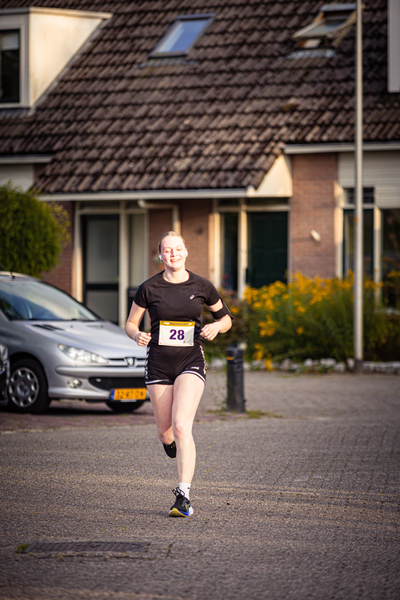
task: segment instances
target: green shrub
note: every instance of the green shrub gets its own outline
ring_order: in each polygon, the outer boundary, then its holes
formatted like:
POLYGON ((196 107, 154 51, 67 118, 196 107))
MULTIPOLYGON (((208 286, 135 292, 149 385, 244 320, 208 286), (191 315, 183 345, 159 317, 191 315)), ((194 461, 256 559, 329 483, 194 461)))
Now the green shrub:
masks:
MULTIPOLYGON (((297 272, 290 284, 276 283, 258 290, 246 289, 245 300, 254 314, 251 324, 248 349, 248 354, 257 359, 273 358, 280 359, 288 357, 297 360, 303 360, 309 357, 316 359, 331 357, 341 361, 354 355, 353 332, 353 275, 343 280, 335 279, 308 278, 297 272)), ((365 280, 363 309, 364 317, 364 351, 366 360, 379 360, 380 350, 395 335, 399 325, 399 319, 390 321, 380 300, 380 286, 369 280, 365 280)))
MULTIPOLYGON (((289 285, 279 281, 259 289, 247 288, 242 302, 225 293, 224 298, 235 317, 232 329, 205 346, 208 357, 225 355, 226 347, 232 344, 246 343, 245 355, 247 360, 264 360, 268 368, 273 360, 277 361, 286 358, 302 361, 308 358, 318 359, 331 357, 341 362, 354 355, 353 332, 353 277, 351 273, 345 280, 316 278, 312 279, 296 273, 289 285)), ((388 314, 380 298, 380 286, 369 280, 364 281, 364 360, 400 360, 400 317, 395 314, 388 314)))
POLYGON ((38 277, 43 272, 49 271, 57 264, 60 252, 69 239, 68 229, 69 225, 69 219, 67 211, 59 205, 40 201, 35 191, 24 192, 10 183, 0 187, 0 269, 22 273, 38 277))

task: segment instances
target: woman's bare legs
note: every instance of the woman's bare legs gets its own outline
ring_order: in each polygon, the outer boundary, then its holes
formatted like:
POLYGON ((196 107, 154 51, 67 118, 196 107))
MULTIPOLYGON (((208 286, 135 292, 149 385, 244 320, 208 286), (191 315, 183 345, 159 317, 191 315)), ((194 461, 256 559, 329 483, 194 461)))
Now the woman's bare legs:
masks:
POLYGON ((175 438, 177 449, 177 464, 179 480, 181 482, 191 483, 194 474, 196 459, 196 449, 192 433, 193 423, 204 389, 205 384, 198 376, 191 374, 182 374, 175 380, 174 387, 174 397, 172 407, 172 428, 175 438))
POLYGON ((189 374, 182 374, 175 381, 174 385, 163 385, 157 384, 149 386, 149 393, 155 417, 159 439, 165 444, 170 444, 175 440, 177 448, 177 463, 179 482, 191 483, 194 473, 196 458, 196 451, 192 433, 193 424, 197 409, 204 390, 204 383, 197 375, 189 374))
POLYGON ((151 402, 157 426, 157 433, 160 440, 165 444, 170 445, 174 440, 174 435, 172 429, 172 410, 174 386, 172 385, 167 385, 155 384, 148 387, 151 402))

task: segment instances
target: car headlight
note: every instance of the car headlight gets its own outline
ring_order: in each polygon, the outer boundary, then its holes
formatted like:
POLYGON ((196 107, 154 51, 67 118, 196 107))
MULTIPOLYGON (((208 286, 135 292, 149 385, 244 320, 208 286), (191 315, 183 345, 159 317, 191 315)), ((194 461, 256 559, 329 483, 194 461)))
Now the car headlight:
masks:
POLYGON ((102 357, 94 353, 89 352, 83 349, 69 346, 66 346, 62 344, 58 344, 58 348, 71 359, 88 364, 108 364, 108 361, 102 357))
POLYGON ((0 361, 5 362, 8 358, 8 348, 5 346, 1 344, 0 345, 0 361))

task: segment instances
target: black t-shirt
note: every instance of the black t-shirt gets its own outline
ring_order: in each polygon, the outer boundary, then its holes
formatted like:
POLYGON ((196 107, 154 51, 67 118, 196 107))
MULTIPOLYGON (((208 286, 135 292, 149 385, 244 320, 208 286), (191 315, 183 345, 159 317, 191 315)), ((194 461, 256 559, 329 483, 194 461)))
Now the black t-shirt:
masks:
POLYGON ((195 321, 195 331, 194 338, 196 343, 203 344, 200 336, 201 326, 201 316, 203 305, 212 306, 218 302, 220 295, 212 283, 206 279, 188 271, 189 277, 187 281, 180 283, 170 283, 163 278, 163 272, 157 274, 140 285, 133 300, 138 306, 148 309, 151 321, 151 343, 158 344, 159 326, 159 321, 195 321))

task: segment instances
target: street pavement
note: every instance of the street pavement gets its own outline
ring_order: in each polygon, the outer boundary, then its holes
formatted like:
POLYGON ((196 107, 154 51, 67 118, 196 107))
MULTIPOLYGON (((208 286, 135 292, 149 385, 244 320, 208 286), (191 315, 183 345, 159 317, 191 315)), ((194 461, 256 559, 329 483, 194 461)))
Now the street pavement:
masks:
POLYGON ((175 462, 167 457, 157 439, 150 404, 146 404, 135 414, 115 415, 104 406, 64 402, 53 405, 48 415, 16 415, 0 409, 0 528, 0 599, 79 599, 153 600, 157 599, 236 600, 258 599, 285 600, 369 600, 400 599, 400 377, 385 375, 291 375, 279 373, 249 372, 245 374, 246 415, 228 415, 222 410, 226 392, 226 374, 209 372, 207 388, 193 428, 199 456, 191 497, 195 513, 188 519, 172 519, 167 516, 174 499, 171 491, 177 484, 175 462))

